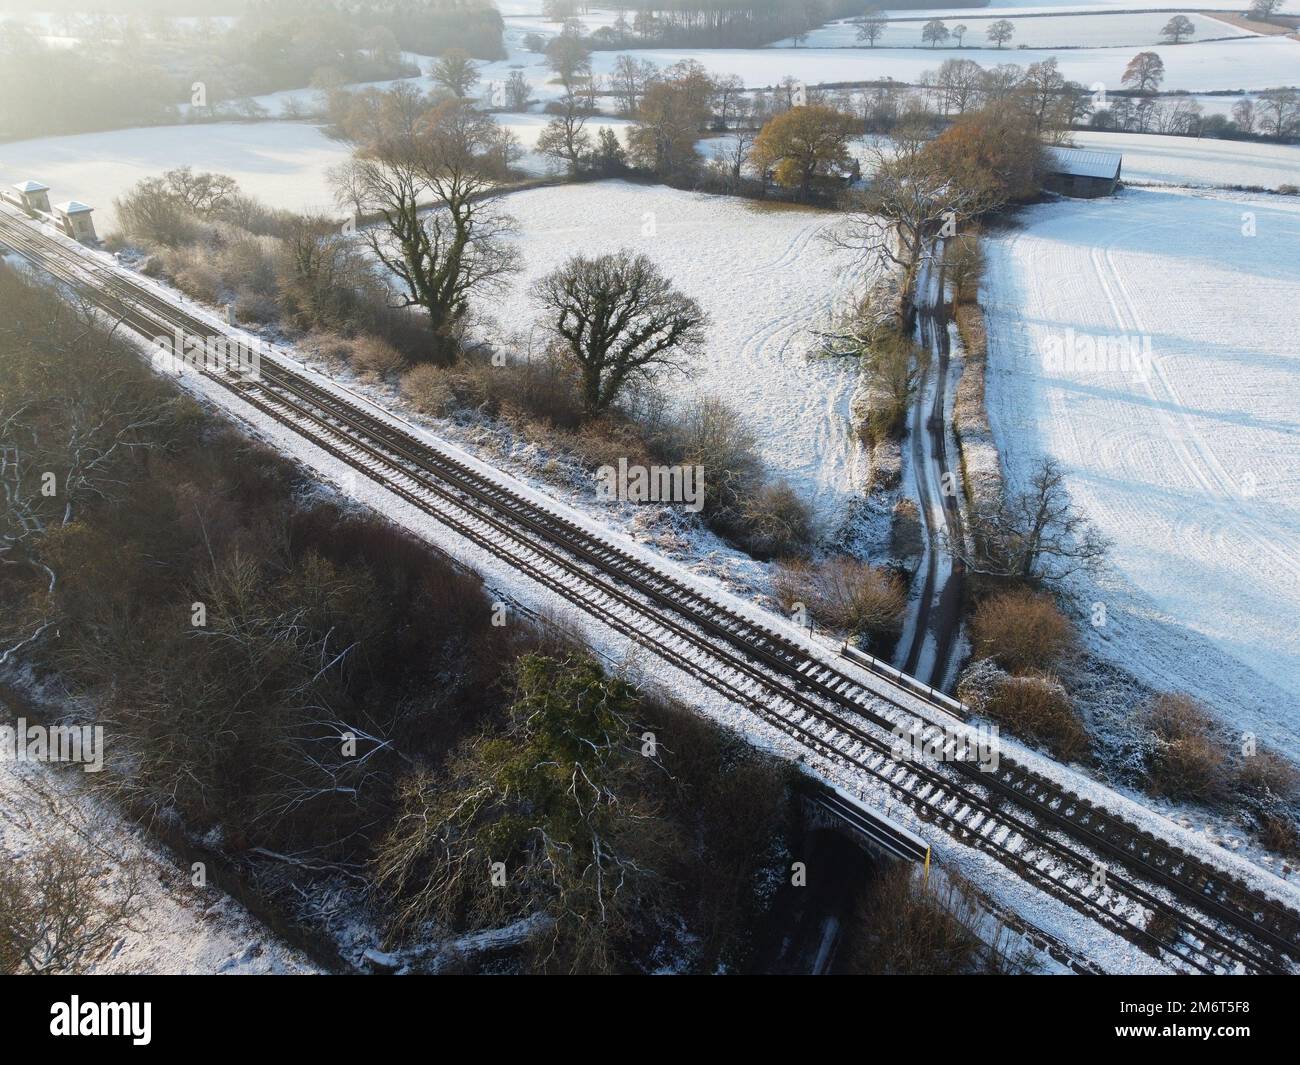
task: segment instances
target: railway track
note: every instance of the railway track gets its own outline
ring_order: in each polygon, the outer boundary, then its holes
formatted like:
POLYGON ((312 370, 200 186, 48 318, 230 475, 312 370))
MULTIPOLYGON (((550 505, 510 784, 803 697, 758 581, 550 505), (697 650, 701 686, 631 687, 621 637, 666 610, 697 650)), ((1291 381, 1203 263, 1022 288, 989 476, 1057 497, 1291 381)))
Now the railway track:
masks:
MULTIPOLYGON (((563 517, 354 398, 340 394, 279 362, 264 358, 257 381, 214 372, 208 375, 250 407, 286 426, 479 547, 787 734, 806 748, 840 767, 846 778, 889 796, 959 842, 991 855, 1018 876, 1182 969, 1204 972, 1292 972, 1300 955, 1300 914, 1200 857, 1192 855, 1004 755, 993 772, 955 755, 960 721, 937 700, 918 710, 918 694, 880 670, 866 683, 808 652, 787 636, 691 587, 582 525, 563 517), (945 760, 901 757, 894 736, 907 729, 944 752, 945 760)), ((219 327, 7 212, 0 211, 0 241, 147 339, 171 334, 211 337, 219 327)))

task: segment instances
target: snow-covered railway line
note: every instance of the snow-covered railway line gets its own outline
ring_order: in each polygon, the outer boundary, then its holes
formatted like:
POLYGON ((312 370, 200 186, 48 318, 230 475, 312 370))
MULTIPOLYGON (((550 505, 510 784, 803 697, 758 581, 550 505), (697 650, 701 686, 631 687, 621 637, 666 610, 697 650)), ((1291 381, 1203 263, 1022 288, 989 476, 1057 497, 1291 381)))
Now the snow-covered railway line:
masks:
MULTIPOLYGON (((259 382, 214 377, 264 415, 289 425, 308 440, 622 634, 748 709, 871 788, 875 796, 891 795, 961 843, 988 852, 1017 874, 1111 929, 1168 956, 1175 964, 1202 971, 1289 971, 1300 940, 1300 915, 1206 862, 1180 850, 1004 756, 993 773, 969 761, 898 760, 893 732, 913 728, 951 754, 962 726, 936 706, 928 719, 907 708, 916 697, 881 680, 876 690, 807 654, 797 643, 681 581, 405 430, 277 362, 264 359, 259 382), (1175 931, 1158 934, 1150 928, 1153 917, 1175 931)), ((97 270, 95 260, 9 216, 0 216, 0 237, 27 258, 93 299, 143 336, 154 337, 179 328, 192 335, 209 336, 215 327, 117 272, 97 270)))

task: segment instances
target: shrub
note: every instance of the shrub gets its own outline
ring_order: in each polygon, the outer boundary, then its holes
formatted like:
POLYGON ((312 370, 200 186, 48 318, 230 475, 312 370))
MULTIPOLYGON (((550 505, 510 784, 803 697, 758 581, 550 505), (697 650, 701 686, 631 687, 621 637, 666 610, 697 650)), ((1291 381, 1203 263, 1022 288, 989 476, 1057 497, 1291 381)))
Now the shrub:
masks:
POLYGON ((352 345, 351 360, 354 368, 361 374, 382 379, 390 377, 402 370, 406 366, 406 361, 402 354, 386 342, 376 337, 367 336, 356 339, 352 345))
POLYGON ((1278 814, 1270 814, 1260 818, 1257 834, 1260 842, 1266 848, 1284 856, 1293 856, 1300 852, 1300 831, 1291 817, 1278 814))
POLYGON ((458 749, 441 779, 415 772, 401 789, 398 818, 377 851, 378 885, 393 914, 395 936, 420 934, 430 919, 467 922, 471 928, 493 928, 543 911, 553 920, 554 934, 541 948, 542 966, 577 972, 609 972, 617 965, 617 946, 658 903, 668 885, 662 871, 679 857, 681 842, 645 793, 661 767, 640 753, 633 722, 639 708, 636 690, 623 679, 609 677, 585 654, 559 659, 527 654, 514 669, 514 695, 505 732, 475 739, 458 749), (505 863, 510 889, 504 891, 476 872, 484 855, 505 863))
POLYGON ((958 697, 975 711, 992 719, 1018 737, 1047 747, 1056 757, 1067 762, 1086 758, 1090 749, 1089 737, 1066 691, 1057 678, 1047 674, 1010 675, 1000 670, 987 658, 968 669, 959 686, 958 697))
POLYGON ((581 425, 584 417, 577 376, 570 367, 556 355, 549 354, 541 358, 499 367, 489 366, 491 384, 505 405, 524 411, 554 427, 573 429, 581 425))
POLYGON ((332 364, 337 368, 350 362, 352 350, 352 343, 348 340, 335 334, 322 332, 312 334, 304 341, 302 346, 309 347, 315 351, 319 357, 332 364))
POLYGON ((201 227, 198 221, 184 203, 175 197, 161 178, 152 178, 142 181, 114 201, 114 206, 125 236, 143 241, 175 247, 196 239, 201 227))
POLYGON ((743 509, 743 524, 734 538, 754 556, 760 559, 787 557, 805 552, 813 537, 811 512, 808 507, 786 481, 782 480, 761 485, 746 499, 743 509))
POLYGON ((925 349, 918 347, 908 336, 889 330, 875 329, 861 349, 862 371, 870 389, 870 405, 865 425, 868 440, 873 444, 899 439, 904 435, 912 399, 919 380, 920 369, 928 356, 925 349))
POLYGON ((1061 612, 1050 595, 1028 590, 1016 590, 994 594, 980 603, 971 621, 971 637, 976 657, 992 657, 1006 670, 1017 673, 1032 670, 1051 670, 1075 645, 1075 635, 1070 622, 1061 612))
POLYGON ((1300 851, 1300 829, 1297 824, 1297 801, 1300 797, 1300 773, 1290 761, 1270 751, 1260 749, 1243 757, 1237 767, 1233 788, 1255 819, 1258 838, 1264 846, 1281 854, 1290 856, 1300 851))
POLYGON ((890 546, 891 553, 896 557, 903 558, 918 556, 922 553, 924 532, 916 502, 909 497, 901 497, 893 508, 891 525, 890 546))
POLYGON ((901 581, 894 575, 849 556, 836 556, 819 563, 792 563, 779 568, 774 582, 778 598, 786 610, 793 610, 796 603, 803 603, 814 618, 836 629, 881 640, 896 638, 901 629, 906 600, 906 592, 901 581))
POLYGON ((719 398, 707 396, 696 399, 681 416, 663 426, 657 448, 668 462, 703 466, 705 486, 704 519, 709 526, 760 559, 803 554, 813 535, 811 513, 799 496, 784 481, 768 482, 756 438, 740 414, 719 398))
POLYGON ((1184 695, 1162 694, 1152 701, 1146 716, 1146 726, 1153 740, 1147 769, 1150 789, 1153 793, 1171 798, 1213 803, 1223 797, 1227 783, 1225 750, 1207 713, 1198 703, 1184 695))
POLYGON ((443 370, 430 364, 421 364, 403 374, 400 385, 404 397, 418 410, 425 414, 440 415, 445 414, 453 399, 453 391, 447 375, 443 370))
POLYGON ((259 293, 246 288, 239 290, 234 301, 237 319, 242 322, 257 324, 269 324, 278 321, 280 312, 279 305, 273 296, 259 293))
POLYGON ((1237 773, 1236 787, 1249 798, 1258 803, 1293 803, 1300 788, 1300 774, 1290 762, 1271 751, 1259 750, 1254 754, 1243 757, 1237 773))
POLYGON ((726 522, 739 517, 744 500, 763 480, 763 468, 758 452, 758 441, 740 414, 716 396, 697 398, 665 431, 664 450, 669 460, 688 465, 702 465, 705 472, 705 514, 726 522))

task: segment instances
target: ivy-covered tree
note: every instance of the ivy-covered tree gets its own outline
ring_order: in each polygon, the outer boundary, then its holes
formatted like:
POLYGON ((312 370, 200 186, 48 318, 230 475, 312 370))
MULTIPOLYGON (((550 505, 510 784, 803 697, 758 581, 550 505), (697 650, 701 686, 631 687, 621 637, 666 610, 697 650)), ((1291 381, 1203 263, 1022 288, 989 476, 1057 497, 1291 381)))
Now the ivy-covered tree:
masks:
POLYGON ((680 844, 647 795, 646 774, 662 772, 652 743, 635 721, 639 697, 628 681, 607 676, 593 659, 576 655, 555 657, 534 653, 519 660, 514 678, 515 694, 504 730, 476 737, 458 751, 441 777, 419 772, 406 781, 400 796, 401 814, 378 852, 379 884, 391 901, 401 933, 419 933, 432 921, 463 928, 496 928, 539 915, 537 945, 541 967, 578 972, 607 972, 615 968, 616 945, 655 917, 666 885, 663 874, 680 844))

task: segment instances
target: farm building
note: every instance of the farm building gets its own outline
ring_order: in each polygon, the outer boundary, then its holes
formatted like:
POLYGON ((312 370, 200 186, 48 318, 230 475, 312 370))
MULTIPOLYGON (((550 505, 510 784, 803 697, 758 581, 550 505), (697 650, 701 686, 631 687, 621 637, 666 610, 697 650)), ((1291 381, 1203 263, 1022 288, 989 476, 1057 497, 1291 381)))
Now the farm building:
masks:
POLYGON ((54 206, 54 213, 64 231, 76 240, 87 243, 97 243, 97 238, 92 220, 90 216, 94 208, 75 200, 71 200, 54 206))
POLYGON ((1048 152, 1048 170, 1043 186, 1051 191, 1074 197, 1089 198, 1112 195, 1120 182, 1122 159, 1121 153, 1071 148, 1049 147, 1048 152))

